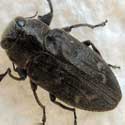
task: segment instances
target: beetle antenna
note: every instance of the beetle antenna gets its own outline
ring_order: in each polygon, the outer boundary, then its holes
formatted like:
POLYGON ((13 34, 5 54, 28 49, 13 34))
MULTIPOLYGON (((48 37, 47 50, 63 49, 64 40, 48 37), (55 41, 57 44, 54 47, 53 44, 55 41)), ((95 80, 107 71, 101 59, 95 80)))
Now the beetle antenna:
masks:
POLYGON ((28 18, 34 18, 38 15, 38 11, 36 11, 36 12, 33 16, 29 17, 25 17, 28 18))

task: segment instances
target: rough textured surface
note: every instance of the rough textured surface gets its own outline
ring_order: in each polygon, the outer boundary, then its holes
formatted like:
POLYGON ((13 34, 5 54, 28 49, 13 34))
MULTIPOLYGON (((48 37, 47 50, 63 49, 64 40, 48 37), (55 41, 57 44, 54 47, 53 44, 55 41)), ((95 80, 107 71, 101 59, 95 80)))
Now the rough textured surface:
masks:
MULTIPOLYGON (((96 24, 108 19, 108 23, 105 27, 101 27, 93 30, 86 28, 82 28, 74 29, 72 33, 77 38, 81 41, 90 39, 95 44, 102 54, 106 61, 112 64, 116 64, 121 66, 121 70, 114 70, 115 74, 118 79, 123 93, 123 97, 117 108, 112 111, 108 112, 100 112, 102 113, 83 111, 85 110, 77 110, 78 121, 78 125, 92 125, 90 124, 97 125, 125 125, 125 112, 124 108, 125 102, 125 71, 124 73, 125 67, 125 55, 124 51, 125 43, 124 41, 125 37, 124 33, 125 31, 124 25, 125 17, 125 1, 123 0, 76 0, 78 1, 72 0, 52 0, 54 7, 54 18, 50 28, 61 27, 73 24, 80 23, 87 23, 96 24)), ((15 81, 8 77, 6 77, 0 84, 0 125, 30 125, 39 122, 42 114, 41 110, 34 100, 28 81, 28 79, 24 82, 19 82, 15 81)), ((1 8, 0 15, 0 37, 4 29, 10 20, 19 15, 27 17, 27 16, 31 16, 38 10, 40 15, 48 12, 48 5, 46 0, 15 0, 17 1, 10 0, 4 1, 6 0, 0 0, 0 7, 1 8)), ((46 105, 47 117, 47 125, 73 125, 73 116, 71 112, 65 111, 57 106, 50 102, 48 97, 48 93, 42 89, 39 89, 38 91, 41 101, 46 105)), ((0 73, 4 72, 7 67, 12 66, 4 51, 0 47, 0 73)))

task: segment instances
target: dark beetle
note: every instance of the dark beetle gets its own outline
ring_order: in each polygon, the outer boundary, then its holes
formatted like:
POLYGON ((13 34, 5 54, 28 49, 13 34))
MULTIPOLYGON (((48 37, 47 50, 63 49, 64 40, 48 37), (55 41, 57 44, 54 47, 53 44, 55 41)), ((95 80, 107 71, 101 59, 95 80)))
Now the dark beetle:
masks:
POLYGON ((14 71, 18 73, 20 77, 13 76, 9 67, 6 72, 0 75, 0 80, 2 80, 7 73, 8 75, 14 79, 19 80, 25 80, 27 76, 29 77, 32 89, 36 100, 43 110, 43 125, 44 125, 46 120, 45 107, 39 100, 36 91, 38 85, 49 92, 51 101, 65 109, 69 110, 74 112, 74 125, 78 124, 77 123, 76 118, 76 114, 75 109, 66 106, 55 100, 57 98, 74 107, 91 111, 106 111, 111 110, 115 108, 119 102, 121 98, 121 91, 117 80, 110 68, 111 67, 115 67, 105 62, 100 53, 97 49, 89 40, 82 42, 80 42, 75 38, 68 33, 74 28, 82 26, 86 26, 91 28, 95 28, 100 26, 104 26, 107 21, 96 25, 84 24, 80 24, 74 25, 60 29, 50 29, 49 26, 51 22, 53 15, 53 8, 50 0, 47 0, 49 4, 51 11, 47 14, 43 16, 38 16, 38 19, 34 19, 35 16, 26 18, 22 17, 18 17, 11 21, 4 33, 3 33, 1 42, 1 46, 5 49, 8 56, 12 62, 14 71), (88 46, 92 45, 92 49, 88 46))

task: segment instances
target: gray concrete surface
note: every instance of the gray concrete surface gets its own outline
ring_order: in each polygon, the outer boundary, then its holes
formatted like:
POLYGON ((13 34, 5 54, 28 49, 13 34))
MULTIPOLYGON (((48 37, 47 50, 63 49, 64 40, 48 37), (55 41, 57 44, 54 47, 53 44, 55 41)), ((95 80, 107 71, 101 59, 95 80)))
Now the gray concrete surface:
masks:
MULTIPOLYGON (((125 125, 125 51, 125 0, 52 0, 54 8, 54 16, 53 21, 50 28, 61 27, 78 23, 87 23, 96 24, 108 19, 108 23, 105 27, 101 27, 93 30, 86 28, 79 28, 73 30, 72 34, 81 41, 87 40, 91 40, 95 44, 102 54, 104 58, 107 62, 121 66, 121 70, 113 70, 119 81, 122 91, 123 95, 122 99, 117 108, 112 111, 108 112, 102 112, 100 113, 81 110, 77 110, 78 121, 78 125, 125 125)), ((15 81, 8 77, 6 77, 0 84, 0 125, 31 125, 37 123, 41 120, 42 113, 41 110, 34 100, 30 87, 28 78, 25 82, 20 82, 15 81)), ((38 9, 39 14, 45 14, 48 10, 48 5, 46 0, 0 0, 0 37, 8 23, 10 21, 15 17, 20 15, 25 17, 33 15, 38 9)), ((46 125, 73 125, 73 114, 60 108, 49 101, 48 94, 45 90, 39 88, 38 93, 42 102, 46 105, 47 117, 47 121, 46 125)), ((0 48, 0 73, 4 72, 7 67, 12 67, 11 63, 2 48, 0 48)))

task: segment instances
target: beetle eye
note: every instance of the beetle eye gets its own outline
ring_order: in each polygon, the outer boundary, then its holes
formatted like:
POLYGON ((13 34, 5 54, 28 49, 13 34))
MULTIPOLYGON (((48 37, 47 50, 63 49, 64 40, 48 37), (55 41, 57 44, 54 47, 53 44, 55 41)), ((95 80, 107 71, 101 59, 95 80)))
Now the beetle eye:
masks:
POLYGON ((16 24, 21 28, 25 26, 25 21, 26 20, 19 18, 16 19, 16 24))

